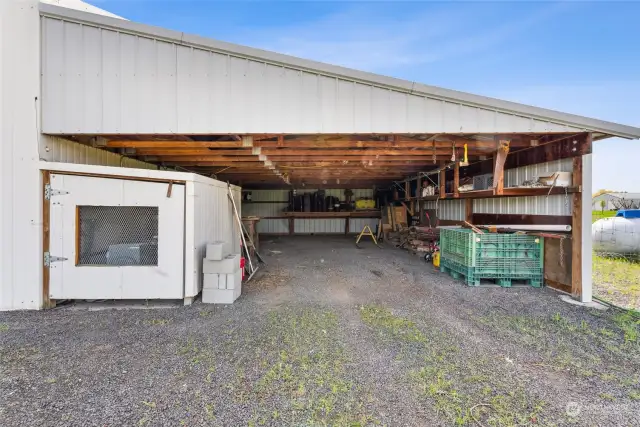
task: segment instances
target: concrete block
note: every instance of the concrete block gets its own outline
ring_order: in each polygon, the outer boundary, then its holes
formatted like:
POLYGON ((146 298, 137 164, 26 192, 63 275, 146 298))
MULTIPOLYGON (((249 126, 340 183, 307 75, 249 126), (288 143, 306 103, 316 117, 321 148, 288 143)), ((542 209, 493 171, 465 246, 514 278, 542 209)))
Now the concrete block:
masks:
POLYGON ((223 259, 218 261, 215 261, 207 259, 203 259, 203 274, 211 274, 215 273, 220 274, 230 274, 234 273, 240 269, 240 257, 239 253, 234 255, 229 255, 223 259))
POLYGON ((242 276, 242 272, 240 269, 234 273, 225 275, 226 283, 226 289, 234 289, 241 286, 242 276))
POLYGON ((227 274, 208 273, 210 274, 203 274, 203 289, 226 289, 227 274))
POLYGON ((231 304, 238 298, 240 294, 234 289, 203 289, 202 296, 202 302, 212 304, 231 304))
POLYGON ((222 260, 231 253, 231 247, 230 243, 225 242, 221 241, 218 241, 207 244, 205 254, 205 259, 216 261, 222 260))

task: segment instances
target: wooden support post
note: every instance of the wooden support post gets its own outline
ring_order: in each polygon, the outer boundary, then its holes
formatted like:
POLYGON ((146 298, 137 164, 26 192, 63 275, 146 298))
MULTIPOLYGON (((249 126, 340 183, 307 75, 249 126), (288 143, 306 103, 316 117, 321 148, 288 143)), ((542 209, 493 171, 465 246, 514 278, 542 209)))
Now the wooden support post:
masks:
POLYGON ((446 184, 445 186, 446 180, 446 173, 445 169, 440 170, 439 179, 439 193, 440 191, 439 197, 441 198, 445 198, 446 194, 446 184))
POLYGON ((350 228, 350 222, 349 217, 346 217, 345 220, 345 229, 344 233, 345 235, 349 234, 350 228))
POLYGON ((290 236, 294 234, 294 226, 295 228, 294 222, 294 218, 289 218, 288 231, 290 236))
MULTIPOLYGON (((574 298, 579 299, 582 294, 582 193, 574 193, 572 196, 572 253, 571 276, 571 293, 574 298)), ((573 185, 581 186, 582 180, 583 164, 581 156, 573 158, 573 185)))
POLYGON ((453 191, 453 197, 458 199, 459 195, 459 185, 460 187, 459 180, 460 176, 459 174, 460 170, 459 168, 460 166, 458 161, 456 161, 454 167, 454 179, 453 184, 454 188, 453 191))
POLYGON ((405 181, 405 187, 404 185, 405 193, 405 199, 407 202, 410 198, 411 197, 410 192, 410 183, 407 179, 407 181, 405 181))
POLYGON ((506 140, 500 140, 499 143, 498 149, 496 153, 494 162, 493 185, 494 195, 502 195, 504 187, 504 168, 508 153, 509 153, 509 147, 510 141, 506 140))
POLYGON ((473 223, 472 218, 473 220, 473 199, 465 199, 465 221, 469 223, 473 223))

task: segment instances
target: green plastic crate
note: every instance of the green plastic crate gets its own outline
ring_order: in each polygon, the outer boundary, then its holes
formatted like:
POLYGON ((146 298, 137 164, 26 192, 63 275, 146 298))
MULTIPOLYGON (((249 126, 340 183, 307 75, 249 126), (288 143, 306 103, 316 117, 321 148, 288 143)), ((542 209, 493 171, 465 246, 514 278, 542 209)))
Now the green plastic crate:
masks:
POLYGON ((531 286, 542 287, 543 277, 543 253, 544 243, 542 238, 534 236, 514 234, 490 233, 477 234, 468 229, 442 229, 440 233, 440 243, 441 271, 448 272, 454 277, 464 275, 468 285, 479 285, 481 279, 493 279, 503 286, 510 286, 512 280, 527 280, 531 286))

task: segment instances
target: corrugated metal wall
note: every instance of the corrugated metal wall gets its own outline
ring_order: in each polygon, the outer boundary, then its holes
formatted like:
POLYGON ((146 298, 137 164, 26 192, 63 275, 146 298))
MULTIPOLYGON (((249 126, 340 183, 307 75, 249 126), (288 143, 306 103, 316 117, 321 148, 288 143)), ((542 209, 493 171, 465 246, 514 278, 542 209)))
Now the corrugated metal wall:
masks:
MULTIPOLYGON (((513 197, 478 199, 473 200, 473 213, 510 214, 553 215, 572 215, 571 195, 564 195, 513 197)), ((541 176, 549 176, 557 171, 571 172, 573 167, 571 158, 511 169, 505 171, 505 187, 514 187, 525 181, 541 176)), ((437 200, 424 202, 427 209, 438 209, 438 218, 445 220, 453 220, 460 221, 465 219, 465 200, 437 200)))
MULTIPOLYGON (((187 237, 192 236, 193 244, 191 248, 186 247, 185 251, 191 250, 191 254, 185 254, 185 297, 196 296, 202 288, 202 265, 206 244, 217 240, 231 242, 233 253, 240 253, 240 235, 239 230, 228 195, 227 185, 223 182, 212 180, 206 180, 206 182, 187 182, 187 210, 186 214, 187 220, 187 226, 193 225, 192 233, 186 232, 187 237)), ((241 196, 239 187, 233 186, 232 192, 237 207, 242 215, 240 203, 241 196)))
POLYGON ((41 135, 39 146, 40 159, 44 161, 108 166, 136 168, 141 169, 156 169, 159 168, 155 165, 119 155, 111 152, 78 143, 59 137, 47 135, 41 135))
MULTIPOLYGON (((246 216, 254 215, 262 218, 258 224, 258 232, 265 234, 289 234, 289 224, 288 219, 269 219, 264 217, 282 216, 282 212, 288 205, 289 190, 250 190, 252 195, 252 202, 242 201, 242 214, 246 216), (279 203, 251 203, 266 201, 279 203)), ((300 234, 319 234, 344 233, 345 219, 294 219, 294 232, 300 234)), ((375 227, 378 219, 360 218, 352 218, 350 222, 350 232, 360 231, 365 223, 375 227)), ((373 189, 353 189, 353 200, 360 198, 373 198, 373 189)), ((326 196, 334 196, 344 201, 344 189, 325 189, 326 196)), ((297 189, 297 194, 313 193, 318 189, 297 189)))
POLYGON ((491 133, 580 131, 569 126, 379 87, 344 78, 329 76, 299 68, 280 65, 240 55, 234 56, 201 46, 189 45, 190 37, 176 33, 177 41, 140 34, 42 16, 42 127, 46 133, 276 133, 491 133))

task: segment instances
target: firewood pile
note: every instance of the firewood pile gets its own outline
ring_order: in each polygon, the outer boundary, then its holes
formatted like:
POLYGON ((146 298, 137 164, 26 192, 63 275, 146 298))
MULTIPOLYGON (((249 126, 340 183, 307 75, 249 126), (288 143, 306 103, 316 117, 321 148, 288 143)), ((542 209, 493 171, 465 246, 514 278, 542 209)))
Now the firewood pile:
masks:
POLYGON ((410 227, 404 227, 400 230, 396 232, 392 232, 388 233, 387 241, 397 247, 406 249, 413 253, 426 252, 430 252, 433 244, 439 240, 440 229, 431 227, 414 226, 410 227))

